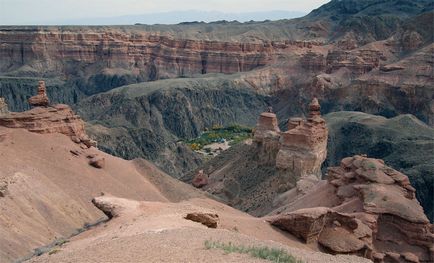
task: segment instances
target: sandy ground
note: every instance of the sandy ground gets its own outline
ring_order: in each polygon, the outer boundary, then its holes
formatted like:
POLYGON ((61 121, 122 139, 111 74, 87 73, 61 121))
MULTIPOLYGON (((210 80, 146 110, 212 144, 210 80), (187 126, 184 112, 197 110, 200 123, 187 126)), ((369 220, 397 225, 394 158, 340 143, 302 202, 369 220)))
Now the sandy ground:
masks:
POLYGON ((243 254, 234 253, 226 254, 220 249, 205 249, 204 242, 208 240, 247 246, 264 246, 284 249, 290 254, 306 262, 371 262, 365 259, 348 256, 333 256, 313 251, 291 238, 287 239, 284 234, 272 228, 261 219, 250 217, 231 209, 224 209, 222 205, 206 199, 196 199, 179 203, 139 202, 133 203, 126 200, 115 199, 114 203, 123 203, 127 208, 122 209, 122 214, 105 224, 76 237, 69 243, 54 249, 55 253, 49 254, 34 258, 29 262, 269 262, 243 254), (183 218, 187 212, 216 212, 220 215, 221 223, 218 229, 210 229, 198 223, 187 220, 183 218), (288 246, 270 239, 278 239, 279 235, 288 246))

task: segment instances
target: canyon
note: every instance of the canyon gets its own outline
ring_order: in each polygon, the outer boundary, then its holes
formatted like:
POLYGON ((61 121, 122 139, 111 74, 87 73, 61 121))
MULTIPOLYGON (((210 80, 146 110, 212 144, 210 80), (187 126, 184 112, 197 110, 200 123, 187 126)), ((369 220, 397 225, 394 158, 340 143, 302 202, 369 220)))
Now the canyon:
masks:
POLYGON ((32 262, 61 262, 72 259, 80 261, 107 261, 126 262, 146 260, 157 261, 183 261, 194 257, 197 261, 205 259, 211 262, 221 262, 223 256, 230 262, 251 260, 247 255, 222 255, 219 251, 206 249, 203 244, 214 239, 248 245, 276 247, 296 258, 311 262, 369 262, 359 257, 342 255, 336 256, 325 254, 300 242, 290 235, 273 228, 265 221, 237 210, 214 200, 208 195, 167 175, 151 163, 143 159, 127 161, 99 151, 94 145, 87 145, 77 138, 87 138, 82 120, 65 105, 36 106, 31 110, 19 113, 11 112, 0 116, 0 155, 3 161, 0 173, 0 230, 3 234, 0 238, 0 257, 3 262, 25 261, 32 262), (97 166, 91 161, 98 156, 104 160, 104 165, 97 166), (169 241, 163 254, 156 248, 169 241), (186 244, 186 236, 193 241, 186 244), (129 252, 125 254, 125 244, 129 252))
POLYGON ((218 262, 263 261, 244 254, 224 254, 215 249, 203 249, 211 241, 234 242, 243 246, 274 247, 306 262, 433 262, 434 126, 434 7, 430 0, 332 0, 304 17, 287 20, 240 23, 236 21, 192 22, 175 25, 75 26, 0 26, 0 210, 0 261, 63 262, 68 260, 128 262, 147 259, 151 261, 189 261, 194 254, 201 261, 218 262), (252 129, 251 137, 236 144, 231 142, 215 156, 199 153, 188 143, 216 127, 230 127, 235 125, 252 129), (167 258, 157 251, 163 239, 169 251, 167 258), (132 253, 125 256, 125 247, 132 253))
MULTIPOLYGON (((146 256, 158 261, 164 258, 175 261, 191 257, 192 250, 200 249, 201 243, 214 238, 245 244, 277 247, 294 257, 311 262, 364 262, 361 256, 378 262, 429 262, 433 260, 434 230, 415 196, 416 189, 412 187, 407 176, 385 165, 383 160, 357 156, 344 158, 339 167, 329 167, 324 181, 319 173, 326 156, 328 131, 325 120, 320 116, 320 103, 315 97, 308 106, 310 115, 306 120, 293 118, 288 124, 288 131, 280 131, 276 115, 269 111, 261 114, 252 140, 237 148, 240 159, 225 163, 225 168, 218 168, 216 173, 205 174, 209 169, 200 171, 202 177, 208 179, 200 187, 214 195, 209 195, 171 177, 149 162, 142 159, 127 161, 99 151, 96 142, 88 144, 83 121, 66 105, 37 106, 31 110, 19 113, 7 113, 0 116, 0 154, 5 162, 0 173, 0 209, 5 212, 0 215, 0 228, 4 233, 0 248, 1 258, 9 262, 20 258, 34 262, 57 262, 72 258, 85 261, 101 260, 126 262, 142 257, 143 247, 154 247, 164 241, 171 240, 178 245, 167 247, 171 254, 151 253, 146 256), (197 241, 187 247, 180 245, 186 235, 197 241), (126 243, 135 256, 127 256, 119 252, 126 243), (100 223, 78 236, 73 234, 88 228, 93 221, 100 223), (224 203, 256 214, 259 218, 232 208, 224 203), (321 251, 333 254, 352 254, 335 256, 322 254, 321 251), (274 229, 271 225, 277 226, 285 232, 274 229), (250 172, 249 165, 255 169, 255 173, 250 172), (141 243, 140 249, 132 244, 141 243), (399 230, 391 236, 392 229, 399 230), (302 238, 305 244, 294 237, 302 238), (137 240, 152 240, 152 243, 137 240)), ((221 255, 206 253, 208 259, 219 263, 221 255)), ((245 259, 228 257, 229 262, 245 259)), ((213 165, 214 159, 206 165, 213 165)))

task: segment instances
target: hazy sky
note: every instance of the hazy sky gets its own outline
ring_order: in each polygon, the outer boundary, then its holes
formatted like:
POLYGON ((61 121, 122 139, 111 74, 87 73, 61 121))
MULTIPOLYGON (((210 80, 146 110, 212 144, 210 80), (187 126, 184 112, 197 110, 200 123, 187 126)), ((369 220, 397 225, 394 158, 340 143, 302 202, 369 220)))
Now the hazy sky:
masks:
POLYGON ((151 0, 44 0, 0 0, 0 24, 35 24, 50 21, 63 21, 72 19, 83 18, 108 17, 161 12, 185 10, 195 10, 218 11, 229 13, 278 10, 299 11, 307 13, 330 0, 151 0))

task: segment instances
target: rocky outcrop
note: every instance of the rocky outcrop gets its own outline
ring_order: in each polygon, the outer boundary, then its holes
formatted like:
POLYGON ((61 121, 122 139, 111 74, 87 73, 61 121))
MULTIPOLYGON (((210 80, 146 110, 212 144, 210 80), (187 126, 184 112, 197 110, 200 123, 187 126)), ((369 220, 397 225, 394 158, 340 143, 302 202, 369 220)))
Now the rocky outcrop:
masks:
POLYGON ((9 113, 8 106, 4 98, 0 97, 0 115, 4 115, 8 113, 9 113))
POLYGON ((31 106, 36 106, 47 107, 49 104, 49 100, 46 91, 45 81, 39 81, 38 86, 37 95, 34 96, 30 98, 29 99, 28 101, 31 106))
POLYGON ((288 171, 297 177, 301 177, 311 175, 315 175, 319 178, 321 178, 321 166, 325 159, 327 154, 327 142, 328 130, 324 120, 321 118, 319 101, 315 97, 309 105, 309 118, 305 121, 299 118, 290 119, 288 123, 288 131, 281 133, 280 144, 280 149, 276 158, 276 168, 283 170, 288 171))
POLYGON ((217 228, 219 221, 219 217, 217 214, 207 213, 193 212, 195 213, 188 213, 185 217, 185 219, 200 223, 208 227, 209 228, 217 228))
POLYGON ((103 212, 106 216, 110 219, 124 215, 129 214, 133 214, 137 213, 137 209, 139 206, 139 201, 132 200, 121 198, 116 197, 111 195, 106 195, 105 193, 101 193, 102 195, 98 197, 93 198, 92 201, 93 205, 103 212))
POLYGON ((253 140, 262 153, 260 157, 262 164, 272 164, 279 170, 288 177, 298 178, 310 175, 316 175, 319 179, 321 176, 320 170, 327 154, 327 139, 328 131, 325 122, 321 117, 320 110, 320 106, 318 101, 315 97, 309 105, 309 116, 307 120, 300 118, 291 118, 288 122, 288 130, 284 132, 280 132, 276 115, 270 112, 266 112, 261 114, 257 125, 254 132, 253 140))
POLYGON ((60 133, 69 137, 76 143, 80 143, 88 147, 96 146, 96 142, 90 139, 85 132, 84 123, 79 116, 75 114, 69 106, 60 104, 50 107, 37 107, 28 111, 22 112, 12 112, 6 115, 0 116, 0 126, 11 128, 19 128, 26 129, 29 131, 42 134, 53 133, 60 133))
POLYGON ((26 129, 32 132, 44 134, 47 133, 61 133, 70 137, 73 141, 80 142, 86 142, 89 140, 84 131, 84 123, 79 116, 74 114, 70 107, 66 105, 59 104, 52 107, 43 108, 39 107, 23 112, 12 112, 4 116, 0 117, 0 125, 10 128, 21 128, 26 129))
POLYGON ((270 107, 266 112, 260 114, 252 139, 244 142, 223 152, 218 156, 210 160, 198 169, 187 173, 182 180, 191 183, 201 170, 208 175, 208 182, 202 189, 216 196, 221 200, 232 206, 256 216, 263 216, 276 209, 275 200, 278 196, 291 189, 295 188, 301 192, 307 191, 312 185, 317 183, 320 177, 320 171, 321 165, 325 158, 327 142, 327 128, 320 114, 320 106, 317 99, 313 99, 310 105, 310 113, 307 120, 300 118, 292 119, 288 124, 288 131, 284 132, 280 131, 276 115, 270 107), (302 183, 299 178, 303 178, 302 183))
POLYGON ((254 140, 258 142, 261 142, 267 138, 279 137, 280 129, 279 130, 276 114, 275 114, 271 112, 265 112, 260 114, 260 116, 254 132, 254 140))
POLYGON ((98 156, 94 156, 89 159, 89 164, 94 167, 100 169, 104 168, 105 164, 105 158, 98 156))
MULTIPOLYGON (((286 212, 269 219, 271 223, 298 236, 308 243, 318 243, 328 251, 332 253, 348 253, 366 257, 377 262, 390 262, 394 260, 398 262, 432 262, 434 258, 434 230, 415 196, 415 190, 411 185, 407 176, 385 165, 383 161, 362 156, 355 156, 342 159, 340 167, 332 167, 328 169, 327 184, 334 187, 334 195, 340 200, 336 206, 330 207, 316 207, 286 212)), ((303 198, 313 199, 321 191, 313 190, 297 201, 303 204, 303 198)), ((333 195, 321 198, 334 199, 333 195)))
POLYGON ((192 185, 196 187, 196 188, 200 188, 206 186, 208 183, 208 176, 206 175, 205 174, 203 170, 199 170, 199 171, 195 176, 192 181, 192 185))
POLYGON ((38 95, 35 96, 29 99, 29 103, 33 106, 38 106, 30 110, 23 112, 13 112, 0 116, 0 125, 9 128, 18 128, 27 129, 28 131, 42 134, 53 133, 60 133, 70 137, 72 141, 87 147, 96 147, 96 141, 91 140, 85 132, 84 123, 80 116, 76 115, 68 105, 60 104, 52 106, 48 106, 48 98, 46 94, 45 81, 40 81, 38 88, 38 95))
POLYGON ((413 187, 417 189, 416 196, 428 217, 432 221, 434 217, 434 201, 433 197, 434 187, 434 161, 432 157, 434 154, 434 129, 430 127, 412 115, 401 115, 391 118, 385 118, 380 116, 372 115, 360 112, 333 112, 324 116, 329 129, 328 154, 326 161, 328 167, 338 165, 344 157, 359 154, 366 154, 371 157, 385 160, 386 164, 403 173, 408 176, 413 187))
POLYGON ((358 76, 366 73, 378 67, 381 59, 386 59, 380 51, 372 50, 362 50, 352 51, 333 50, 328 53, 326 61, 327 65, 326 73, 332 73, 336 71, 341 68, 346 68, 350 70, 354 75, 358 76))

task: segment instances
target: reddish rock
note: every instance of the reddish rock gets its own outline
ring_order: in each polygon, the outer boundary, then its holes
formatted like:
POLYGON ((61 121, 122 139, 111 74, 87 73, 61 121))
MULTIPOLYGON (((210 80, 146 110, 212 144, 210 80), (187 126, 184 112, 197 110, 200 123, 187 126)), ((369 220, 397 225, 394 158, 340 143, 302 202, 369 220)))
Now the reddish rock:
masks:
POLYGON ((310 175, 314 175, 320 178, 320 168, 326 157, 327 151, 327 142, 328 130, 324 120, 321 118, 320 109, 320 105, 317 99, 315 97, 309 105, 309 116, 306 122, 296 118, 290 119, 288 126, 289 130, 281 133, 279 152, 277 153, 276 162, 276 168, 289 171, 293 175, 299 177, 310 175))
POLYGON ((363 156, 355 156, 342 159, 340 167, 332 167, 328 169, 327 183, 334 187, 335 191, 324 196, 319 192, 308 192, 296 202, 300 204, 306 203, 306 206, 312 206, 305 200, 330 199, 341 200, 330 207, 319 207, 300 209, 290 212, 284 212, 268 220, 273 224, 303 239, 310 244, 316 242, 332 253, 348 253, 366 257, 377 262, 434 262, 434 227, 429 222, 420 204, 414 197, 414 190, 410 185, 407 176, 385 165, 383 161, 363 156), (400 244, 395 246, 389 244, 400 244))
POLYGON ((208 183, 208 176, 204 174, 204 171, 202 170, 200 170, 195 176, 192 181, 192 185, 196 187, 196 188, 200 188, 207 185, 208 183))
POLYGON ((61 133, 71 138, 74 142, 83 143, 92 146, 97 144, 92 142, 87 135, 84 128, 84 123, 80 117, 74 113, 70 107, 62 104, 57 105, 48 107, 37 107, 25 112, 12 112, 8 114, 0 116, 0 126, 4 126, 10 128, 18 128, 27 129, 28 131, 42 134, 53 133, 61 133))
POLYGON ((279 130, 276 114, 275 114, 271 112, 265 112, 260 115, 260 116, 254 132, 254 140, 257 142, 261 142, 266 138, 270 138, 277 137, 279 136, 280 128, 279 130))
POLYGON ((105 158, 96 156, 97 157, 94 157, 89 160, 89 164, 94 167, 100 169, 104 168, 105 164, 105 158))
POLYGON ((311 51, 309 51, 300 58, 300 63, 303 68, 308 70, 311 71, 321 71, 325 70, 326 66, 326 60, 323 54, 316 53, 311 51))
POLYGON ((318 241, 321 245, 334 252, 339 253, 356 253, 365 247, 365 243, 361 240, 357 238, 354 234, 344 228, 340 227, 330 228, 332 227, 327 227, 321 231, 318 241))
POLYGON ((299 238, 303 239, 307 243, 311 243, 317 240, 318 237, 325 224, 325 219, 326 215, 330 212, 330 208, 320 207, 315 208, 311 209, 310 208, 297 210, 298 211, 288 214, 280 215, 268 220, 271 224, 276 226, 291 233, 299 238))
POLYGON ((366 73, 370 71, 375 68, 378 68, 380 64, 380 60, 384 57, 381 51, 374 50, 353 50, 352 51, 334 50, 329 52, 326 59, 327 67, 326 73, 332 73, 342 68, 346 68, 350 70, 354 75, 358 76, 366 73))
POLYGON ((206 213, 197 212, 193 213, 188 213, 185 217, 185 219, 200 223, 208 227, 209 228, 217 228, 219 221, 219 216, 216 214, 206 213))
POLYGON ((47 107, 49 104, 49 100, 46 91, 45 81, 39 81, 37 95, 34 96, 30 98, 29 99, 28 101, 31 106, 38 106, 47 107))

